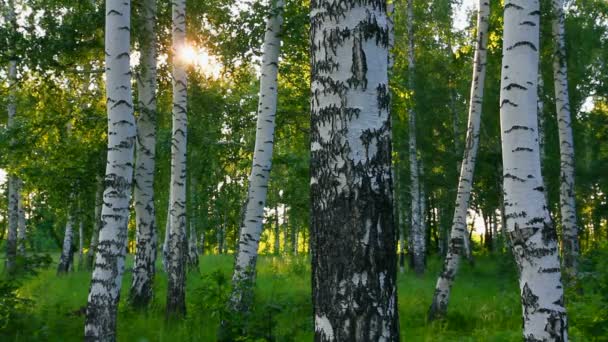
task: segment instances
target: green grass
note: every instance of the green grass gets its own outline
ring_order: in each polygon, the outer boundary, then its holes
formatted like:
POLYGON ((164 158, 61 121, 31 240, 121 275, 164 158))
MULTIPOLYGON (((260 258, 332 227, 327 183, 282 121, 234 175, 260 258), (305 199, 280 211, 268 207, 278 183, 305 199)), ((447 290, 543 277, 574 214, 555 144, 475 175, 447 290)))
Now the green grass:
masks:
MULTIPOLYGON (((416 277, 411 273, 399 274, 399 310, 402 341, 521 341, 521 319, 516 274, 512 264, 499 258, 479 257, 475 266, 463 265, 454 286, 447 321, 427 323, 426 318, 440 264, 437 258, 429 259, 429 268, 424 277, 416 277)), ((231 256, 205 256, 201 259, 200 272, 189 272, 187 286, 188 317, 179 322, 166 323, 164 319, 164 307, 166 288, 166 279, 160 270, 157 275, 154 302, 146 312, 134 312, 125 304, 131 279, 130 271, 125 273, 118 322, 118 341, 214 341, 228 288, 233 260, 231 256)), ((313 341, 313 332, 309 261, 304 258, 263 256, 259 259, 255 306, 250 323, 250 330, 256 334, 244 340, 313 341)), ((25 280, 19 290, 19 295, 33 299, 33 304, 28 309, 28 329, 12 333, 9 338, 16 341, 82 341, 84 316, 80 310, 86 304, 90 275, 87 271, 78 271, 58 278, 52 268, 25 280)), ((572 339, 578 341, 594 340, 579 334, 572 339)))

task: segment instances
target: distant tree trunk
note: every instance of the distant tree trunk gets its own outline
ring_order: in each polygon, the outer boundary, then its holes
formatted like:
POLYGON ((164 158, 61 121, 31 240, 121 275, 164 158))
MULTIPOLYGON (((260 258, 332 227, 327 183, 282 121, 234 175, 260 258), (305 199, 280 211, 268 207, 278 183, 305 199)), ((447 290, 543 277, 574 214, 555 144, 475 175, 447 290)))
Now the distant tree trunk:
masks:
MULTIPOLYGON (((424 184, 424 168, 423 161, 420 157, 418 164, 419 168, 419 183, 419 198, 420 202, 419 206, 420 210, 420 232, 417 237, 423 239, 416 244, 420 246, 419 252, 422 256, 423 267, 426 268, 426 256, 429 243, 428 234, 427 206, 427 201, 426 192, 424 184)), ((416 268, 416 263, 414 263, 414 264, 416 268)))
POLYGON ((79 223, 79 239, 78 260, 78 270, 82 270, 84 266, 84 239, 83 235, 84 231, 84 223, 82 219, 81 219, 79 223))
POLYGON ((220 254, 220 255, 224 253, 224 228, 226 224, 226 219, 227 218, 223 217, 223 221, 219 226, 217 229, 216 236, 218 247, 218 254, 220 254))
POLYGON ((385 2, 367 2, 348 0, 339 4, 331 0, 311 1, 312 76, 311 81, 311 235, 313 302, 315 341, 399 341, 399 330, 396 291, 396 240, 392 205, 390 99, 388 87, 388 23, 385 2))
POLYGON ((92 270, 95 255, 99 239, 99 232, 102 224, 101 219, 101 215, 103 203, 104 183, 103 185, 104 178, 100 176, 97 176, 97 188, 95 196, 95 204, 93 226, 93 231, 91 237, 90 243, 90 247, 88 252, 87 259, 88 268, 92 270))
MULTIPOLYGON (((26 248, 25 244, 26 240, 26 225, 25 210, 23 200, 23 195, 19 193, 18 200, 18 220, 17 243, 17 251, 18 255, 25 257, 26 255, 26 248)), ((23 181, 20 181, 20 188, 22 188, 23 181)))
MULTIPOLYGON (((405 224, 404 224, 397 228, 397 234, 399 234, 399 243, 400 247, 399 258, 399 267, 400 273, 405 273, 405 263, 407 251, 406 234, 407 229, 405 224)), ((403 218, 401 222, 408 222, 409 218, 407 214, 408 214, 406 210, 400 210, 403 218)), ((398 203, 399 206, 403 206, 403 203, 398 203)))
MULTIPOLYGON (((416 115, 414 101, 412 100, 408 106, 409 126, 409 152, 410 174, 411 214, 411 223, 409 241, 410 246, 409 251, 411 259, 410 262, 416 274, 420 275, 424 273, 425 267, 425 237, 421 220, 420 195, 418 156, 416 137, 416 115)), ((407 0, 407 21, 408 43, 408 88, 413 95, 415 91, 414 79, 415 77, 415 58, 414 43, 413 20, 413 0, 407 0)))
POLYGON ((466 253, 469 237, 466 222, 474 176, 474 172, 478 148, 486 69, 488 25, 490 12, 490 5, 488 0, 478 0, 477 33, 469 109, 469 113, 466 144, 461 165, 460 175, 448 250, 444 263, 443 270, 438 278, 433 299, 428 315, 429 321, 447 316, 447 310, 450 297, 450 293, 460 262, 460 256, 466 253))
POLYGON ((555 46, 553 61, 553 67, 555 94, 555 99, 558 123, 560 154, 560 201, 562 228, 563 265, 566 273, 571 280, 577 273, 577 261, 579 254, 579 248, 578 228, 575 198, 575 176, 574 145, 573 138, 568 87, 566 54, 565 31, 563 4, 563 0, 553 0, 553 16, 552 29, 555 46))
POLYGON ((173 84, 173 125, 171 154, 172 158, 171 163, 170 225, 169 244, 167 262, 167 271, 168 281, 166 315, 169 319, 185 315, 186 311, 185 299, 186 263, 187 252, 186 247, 187 236, 186 217, 186 172, 187 150, 187 76, 185 62, 181 56, 182 51, 186 48, 186 0, 173 0, 172 5, 172 24, 173 84))
POLYGON ((199 255, 204 255, 204 251, 205 237, 205 233, 204 229, 203 229, 200 234, 199 255))
POLYGON ((130 0, 106 0, 105 58, 108 125, 108 153, 106 166, 105 187, 101 217, 102 226, 99 233, 99 240, 88 298, 85 323, 85 341, 116 341, 116 322, 117 308, 124 269, 127 244, 127 232, 133 172, 133 156, 136 132, 131 91, 130 52, 130 0))
POLYGON ((278 72, 279 55, 281 40, 280 36, 282 23, 283 0, 276 0, 271 13, 267 20, 263 46, 263 53, 260 82, 256 138, 255 147, 244 216, 242 220, 237 249, 234 271, 232 279, 233 288, 228 305, 230 309, 236 312, 247 313, 253 296, 253 288, 259 241, 262 230, 262 224, 272 161, 272 155, 274 143, 275 120, 277 104, 278 88, 277 78, 278 72))
POLYGON ((188 243, 188 263, 189 269, 194 270, 198 270, 199 262, 199 256, 197 246, 197 234, 194 221, 192 217, 189 225, 190 227, 188 243))
MULTIPOLYGON (((169 197, 167 208, 167 214, 165 224, 165 231, 162 250, 162 260, 163 270, 167 273, 167 264, 169 249, 169 240, 171 229, 171 200, 169 197)), ((171 191, 172 185, 171 183, 169 187, 169 194, 171 194, 172 190, 171 191)))
POLYGON ((140 71, 137 76, 139 116, 137 120, 137 129, 134 199, 136 218, 136 251, 134 259, 133 276, 129 296, 129 303, 136 308, 144 308, 149 304, 153 296, 153 289, 157 251, 157 237, 155 216, 154 191, 155 158, 156 138, 156 65, 157 61, 156 44, 156 0, 146 0, 142 2, 139 15, 143 19, 139 35, 140 55, 140 71))
POLYGON ((511 241, 513 253, 519 268, 519 280, 523 320, 523 336, 526 341, 568 341, 567 318, 564 303, 556 232, 547 209, 547 205, 543 190, 537 129, 537 102, 539 23, 540 19, 539 2, 532 1, 516 2, 506 0, 504 15, 503 58, 501 71, 500 111, 504 189, 507 231, 511 241))
POLYGON ((60 257, 59 264, 57 270, 57 275, 68 273, 72 265, 71 264, 73 260, 73 229, 74 219, 71 213, 70 213, 66 224, 63 243, 62 252, 60 257))
MULTIPOLYGON (((21 180, 15 175, 9 172, 8 177, 8 231, 6 247, 6 258, 5 271, 10 275, 16 271, 16 266, 15 261, 17 253, 18 228, 19 214, 18 204, 20 200, 21 180)), ((8 129, 13 128, 16 114, 16 98, 17 76, 17 58, 14 50, 14 46, 10 46, 8 53, 9 58, 8 75, 8 85, 9 85, 7 102, 8 122, 8 129)), ((8 0, 7 13, 6 21, 10 24, 12 32, 17 30, 17 24, 14 4, 14 0, 8 0)), ((14 144, 13 140, 10 145, 14 144)))
POLYGON ((278 207, 278 203, 276 203, 275 206, 275 219, 274 240, 274 254, 277 254, 276 255, 280 254, 280 227, 279 222, 278 207))

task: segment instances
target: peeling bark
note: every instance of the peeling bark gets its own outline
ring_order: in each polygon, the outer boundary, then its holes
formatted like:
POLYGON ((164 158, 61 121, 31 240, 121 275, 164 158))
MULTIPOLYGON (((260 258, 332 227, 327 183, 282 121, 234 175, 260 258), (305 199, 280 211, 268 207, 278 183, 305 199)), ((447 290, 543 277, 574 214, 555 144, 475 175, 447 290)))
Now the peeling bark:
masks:
POLYGON ((106 8, 105 55, 107 107, 108 121, 108 150, 101 220, 102 224, 99 234, 99 240, 88 298, 85 322, 85 341, 116 341, 116 318, 127 245, 127 229, 133 172, 133 156, 136 132, 131 91, 130 50, 130 0, 106 0, 106 8))
POLYGON ((560 203, 562 230, 562 237, 563 263, 564 269, 569 279, 573 279, 577 273, 577 261, 579 254, 579 243, 575 196, 575 180, 574 176, 575 170, 573 134, 572 129, 568 87, 566 53, 563 0, 553 0, 553 19, 552 26, 553 40, 555 44, 553 60, 553 69, 556 107, 558 124, 560 155, 560 203))
POLYGON ((139 38, 140 52, 140 71, 137 78, 138 92, 138 108, 140 112, 137 121, 137 129, 134 197, 136 218, 136 252, 134 260, 133 275, 129 297, 130 304, 137 308, 146 307, 152 299, 157 251, 157 237, 155 216, 154 191, 155 158, 156 138, 156 66, 157 60, 155 32, 156 24, 156 0, 144 0, 141 5, 140 14, 143 19, 142 31, 139 38))
POLYGON ((172 24, 173 88, 172 139, 171 157, 170 216, 170 224, 167 259, 167 271, 168 281, 166 315, 168 319, 180 317, 186 314, 185 296, 186 274, 187 240, 186 213, 186 173, 187 151, 187 77, 185 61, 179 55, 186 45, 186 0, 173 0, 172 5, 172 24))
POLYGON ((523 325, 523 336, 526 341, 568 341, 566 309, 565 311, 556 232, 549 214, 543 190, 538 139, 537 102, 539 24, 540 20, 539 2, 535 0, 514 2, 513 0, 506 0, 504 10, 504 23, 503 56, 501 78, 500 107, 505 212, 507 233, 510 239, 514 257, 519 268, 519 281, 522 307, 523 325))
POLYGON ((313 304, 316 341, 399 341, 399 332, 396 291, 396 240, 393 213, 391 163, 390 95, 388 89, 388 64, 389 30, 386 2, 382 0, 361 1, 313 0, 311 4, 312 73, 311 86, 311 233, 313 304))
POLYGON ((479 140, 486 71, 488 24, 490 13, 490 5, 488 0, 478 0, 477 31, 469 107, 466 144, 461 165, 457 195, 447 253, 445 258, 442 272, 438 278, 433 299, 428 315, 429 321, 447 316, 447 310, 450 297, 450 293, 459 265, 461 256, 466 255, 469 238, 466 221, 473 183, 479 140))
POLYGON ((247 313, 253 296, 253 288, 260 235, 262 231, 264 209, 267 197, 268 184, 272 162, 272 156, 275 134, 274 135, 278 88, 277 80, 281 35, 283 0, 276 0, 271 14, 267 20, 263 46, 263 54, 261 71, 256 138, 252 169, 249 179, 249 186, 244 215, 242 220, 232 281, 233 287, 228 306, 234 312, 247 313))

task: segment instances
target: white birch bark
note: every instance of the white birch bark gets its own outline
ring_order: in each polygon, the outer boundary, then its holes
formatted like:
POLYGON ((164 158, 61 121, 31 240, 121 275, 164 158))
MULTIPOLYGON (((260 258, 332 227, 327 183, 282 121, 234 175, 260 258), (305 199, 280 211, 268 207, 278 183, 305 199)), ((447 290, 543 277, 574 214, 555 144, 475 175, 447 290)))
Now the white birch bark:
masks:
POLYGON ((70 214, 69 214, 65 228, 64 237, 62 248, 62 252, 60 257, 59 264, 57 270, 57 274, 59 275, 67 273, 70 270, 73 258, 73 248, 72 244, 73 238, 73 231, 74 217, 70 214))
POLYGON ((556 232, 548 212, 546 200, 543 193, 537 126, 537 100, 539 28, 540 17, 539 2, 535 0, 506 0, 504 10, 503 58, 501 76, 500 111, 503 165, 504 197, 507 232, 510 238, 514 257, 519 268, 519 280, 523 320, 523 336, 526 341, 568 341, 567 321, 564 303, 556 232))
MULTIPOLYGON (((8 177, 8 230, 6 248, 6 260, 5 269, 8 274, 12 274, 15 270, 15 261, 17 253, 18 228, 19 214, 19 207, 21 184, 21 180, 15 175, 9 172, 8 177)), ((16 98, 17 76, 17 62, 16 53, 14 50, 14 46, 10 46, 8 51, 9 59, 7 76, 9 89, 8 90, 7 108, 8 116, 8 129, 13 128, 16 114, 16 98)), ((11 30, 16 31, 17 27, 14 2, 13 0, 7 0, 7 10, 6 21, 11 26, 11 30)), ((10 144, 15 144, 12 140, 10 144)))
POLYGON ((466 254, 469 237, 466 221, 473 184, 475 167, 478 148, 486 71, 488 28, 490 12, 490 4, 488 0, 478 0, 477 30, 469 106, 467 136, 460 172, 457 196, 455 206, 447 253, 445 258, 442 272, 438 278, 432 303, 428 313, 429 320, 446 317, 451 290, 460 262, 461 256, 466 254))
POLYGON ((143 308, 149 304, 153 296, 153 290, 157 245, 157 237, 155 216, 154 191, 155 158, 156 138, 156 65, 157 61, 156 44, 156 0, 146 0, 141 3, 140 13, 143 23, 139 34, 140 56, 140 71, 137 76, 139 116, 137 120, 136 160, 134 182, 134 196, 136 219, 136 252, 134 260, 133 275, 129 297, 129 302, 135 307, 143 308))
POLYGON ((188 249, 188 265, 191 270, 197 270, 199 263, 199 257, 197 245, 197 234, 194 221, 192 219, 189 225, 190 229, 189 228, 188 249))
POLYGON ((576 212, 574 175, 575 169, 573 136, 572 129, 568 86, 564 19, 563 0, 552 0, 553 11, 552 32, 555 45, 553 60, 553 68, 556 110, 557 114, 560 152, 560 203, 562 230, 562 245, 564 270, 570 279, 576 275, 579 250, 578 226, 576 212))
MULTIPOLYGON (((26 256, 26 248, 25 244, 26 240, 26 225, 25 210, 23 200, 23 195, 19 192, 18 201, 18 219, 17 242, 17 251, 18 255, 22 256, 26 256)), ((20 188, 22 188, 23 181, 20 181, 20 188)))
POLYGON ((106 87, 108 124, 108 150, 101 220, 102 224, 99 234, 99 242, 95 258, 85 320, 85 341, 116 341, 116 317, 127 245, 127 229, 133 172, 133 156, 136 133, 131 90, 130 51, 130 0, 107 0, 105 12, 106 17, 105 46, 106 87))
POLYGON ((97 184, 97 188, 95 196, 95 204, 94 215, 93 230, 91 235, 90 246, 87 257, 88 259, 87 264, 87 268, 92 269, 94 257, 96 252, 99 239, 99 232, 102 224, 101 219, 101 214, 103 203, 104 184, 103 183, 104 179, 100 176, 96 176, 97 184))
POLYGON ((249 186, 245 210, 241 226, 234 271, 232 279, 233 287, 229 305, 233 311, 247 312, 253 295, 253 287, 259 242, 262 226, 273 153, 276 110, 277 106, 278 86, 277 80, 279 56, 281 40, 280 36, 282 23, 283 0, 274 0, 272 12, 267 19, 263 47, 263 54, 261 70, 256 138, 252 169, 249 179, 249 186))
POLYGON ((388 65, 389 29, 386 0, 361 1, 353 0, 320 0, 311 2, 311 95, 311 234, 313 301, 315 341, 399 341, 398 314, 396 304, 396 248, 391 162, 390 96, 388 86, 388 65))
POLYGON ((411 260, 410 262, 416 274, 420 275, 424 273, 425 266, 424 255, 425 245, 425 241, 421 219, 419 173, 416 131, 416 114, 414 106, 415 101, 413 99, 415 91, 415 84, 414 80, 415 74, 415 53, 414 49, 413 12, 413 0, 407 0, 407 21, 408 43, 408 87, 412 98, 408 107, 409 127, 408 126, 409 144, 410 182, 411 223, 409 241, 410 246, 409 251, 411 260))
POLYGON ((186 178, 187 146, 187 69, 186 61, 181 55, 186 47, 186 0, 173 0, 172 5, 172 38, 173 72, 172 79, 173 93, 171 168, 170 205, 170 230, 168 242, 167 267, 168 282, 166 314, 168 318, 182 316, 186 314, 185 297, 185 292, 187 244, 186 209, 186 178))
POLYGON ((84 231, 84 223, 82 219, 81 219, 79 223, 79 239, 78 260, 78 269, 82 269, 84 261, 84 239, 83 235, 84 231))

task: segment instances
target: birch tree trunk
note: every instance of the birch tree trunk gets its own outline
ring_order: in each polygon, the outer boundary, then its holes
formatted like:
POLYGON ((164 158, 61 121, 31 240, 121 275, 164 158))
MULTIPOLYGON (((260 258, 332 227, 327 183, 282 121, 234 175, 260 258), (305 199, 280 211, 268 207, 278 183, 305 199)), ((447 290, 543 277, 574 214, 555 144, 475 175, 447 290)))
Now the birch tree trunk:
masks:
POLYGON ((73 238, 73 230, 74 218, 72 214, 70 213, 66 224, 63 243, 62 250, 57 271, 57 275, 67 274, 70 269, 73 258, 73 248, 72 244, 73 238))
MULTIPOLYGON (((18 228, 19 214, 20 188, 21 181, 15 174, 8 174, 8 230, 6 248, 6 265, 5 269, 8 274, 13 274, 16 270, 16 266, 15 261, 17 253, 18 228)), ((14 50, 14 46, 10 46, 8 53, 9 58, 8 71, 8 83, 9 87, 8 92, 7 106, 8 118, 8 129, 13 128, 16 114, 16 98, 17 76, 17 58, 14 50)), ((10 25, 13 32, 17 31, 17 24, 14 4, 14 0, 7 0, 7 15, 6 20, 10 25)), ((14 145, 14 140, 10 142, 14 145)))
POLYGON ((408 52, 408 87, 412 98, 408 109, 409 125, 408 130, 409 134, 409 157, 410 169, 411 223, 409 241, 410 262, 416 274, 420 275, 424 273, 425 266, 424 263, 425 238, 421 221, 419 173, 416 131, 416 121, 415 102, 413 98, 415 90, 415 53, 414 49, 413 12, 413 0, 407 0, 407 12, 408 52))
POLYGON ((560 154, 560 203, 562 230, 563 265, 568 278, 575 278, 577 271, 577 261, 579 253, 579 244, 575 197, 574 178, 575 167, 574 154, 574 146, 572 129, 568 86, 567 71, 563 0, 552 0, 553 12, 554 12, 552 26, 553 39, 555 46, 553 61, 553 67, 556 107, 558 123, 560 154))
POLYGON ((99 234, 99 242, 96 254, 88 300, 85 323, 85 341, 116 341, 116 317, 124 266, 127 243, 127 229, 133 172, 133 156, 136 133, 131 90, 130 51, 130 0, 106 0, 106 28, 105 35, 107 107, 108 119, 108 151, 106 167, 105 187, 101 217, 102 225, 99 234))
POLYGON ((263 53, 261 73, 255 148, 246 205, 241 227, 233 276, 232 278, 233 288, 229 301, 229 306, 232 310, 243 313, 247 312, 252 299, 259 240, 261 233, 273 152, 276 109, 277 105, 278 85, 277 81, 279 56, 281 40, 280 36, 282 23, 283 0, 276 0, 271 14, 267 20, 263 46, 263 53))
POLYGON ((469 238, 466 223, 467 214, 473 185, 474 173, 478 148, 486 71, 488 26, 490 13, 490 4, 488 0, 478 0, 478 7, 477 30, 469 107, 466 145, 464 150, 459 179, 458 189, 448 247, 442 271, 437 281, 435 291, 428 315, 429 320, 446 317, 451 290, 459 265, 461 255, 465 254, 465 245, 469 238))
POLYGON ((399 341, 399 332, 396 291, 396 240, 392 205, 390 99, 388 87, 388 65, 389 27, 386 2, 382 0, 356 1, 319 0, 311 2, 312 75, 311 82, 311 231, 313 306, 316 341, 399 341))
POLYGON ((173 0, 172 5, 172 33, 173 79, 172 147, 170 199, 170 228, 167 261, 167 269, 168 281, 166 314, 167 318, 175 318, 185 315, 186 311, 185 301, 186 261, 187 254, 186 199, 186 173, 187 151, 187 83, 186 62, 180 55, 186 46, 186 0, 173 0))
POLYGON ((97 176, 97 188, 95 198, 94 221, 93 226, 93 230, 90 242, 90 246, 87 257, 88 258, 87 263, 89 269, 92 269, 94 259, 98 244, 99 238, 99 232, 102 224, 101 219, 101 214, 103 203, 103 199, 104 187, 103 183, 104 179, 100 176, 97 176))
POLYGON ((84 261, 84 256, 83 252, 84 248, 84 239, 83 235, 84 231, 84 223, 82 219, 79 223, 79 237, 78 264, 78 268, 79 270, 83 269, 84 261))
MULTIPOLYGON (((23 195, 19 192, 18 201, 18 219, 17 242, 17 251, 18 255, 25 257, 26 255, 26 248, 25 244, 26 236, 26 225, 25 210, 23 200, 23 195)), ((23 181, 20 181, 20 188, 22 188, 23 181)))
POLYGON ((191 270, 198 270, 199 260, 199 256, 197 246, 197 234, 195 224, 191 218, 190 226, 188 244, 188 265, 191 270))
POLYGON ((537 127, 537 102, 539 23, 540 19, 539 2, 535 0, 520 1, 506 0, 504 10, 503 60, 502 64, 500 102, 500 113, 502 145, 504 190, 507 231, 511 241, 513 253, 520 272, 519 282, 522 306, 523 324, 523 336, 526 341, 568 341, 567 322, 563 294, 556 232, 548 212, 546 200, 543 193, 537 127))
MULTIPOLYGON (((165 224, 165 231, 162 249, 162 260, 163 270, 167 273, 167 264, 169 249, 169 240, 171 229, 171 198, 169 198, 167 208, 167 214, 165 224)), ((172 184, 170 184, 169 189, 169 197, 171 197, 172 188, 172 184)))
POLYGON ((136 252, 134 260, 133 275, 129 297, 130 304, 137 308, 144 308, 149 304, 153 296, 153 290, 157 245, 157 239, 155 215, 154 194, 155 153, 156 143, 156 38, 156 0, 144 0, 141 5, 140 14, 143 19, 139 40, 140 50, 140 70, 137 81, 138 89, 138 108, 140 112, 137 121, 137 129, 134 197, 137 229, 136 236, 136 252))

